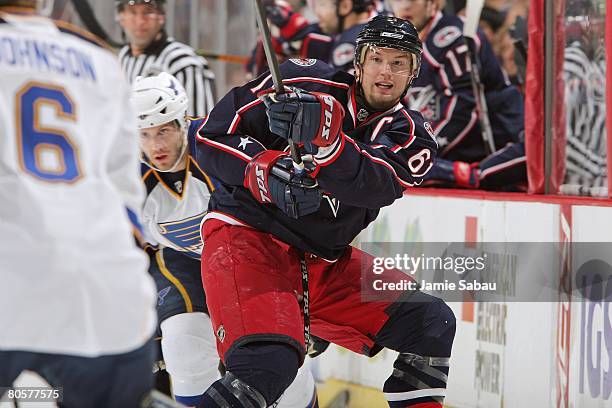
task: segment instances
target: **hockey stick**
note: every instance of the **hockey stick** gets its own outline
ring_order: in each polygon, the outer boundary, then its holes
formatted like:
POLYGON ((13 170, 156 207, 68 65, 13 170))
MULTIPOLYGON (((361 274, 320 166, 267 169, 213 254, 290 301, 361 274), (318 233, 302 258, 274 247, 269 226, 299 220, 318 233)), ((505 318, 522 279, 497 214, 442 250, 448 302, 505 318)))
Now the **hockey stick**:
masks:
POLYGON ((467 58, 467 64, 471 71, 470 72, 472 87, 475 99, 476 107, 480 124, 484 146, 488 155, 496 151, 491 125, 489 120, 487 103, 485 97, 484 88, 480 76, 480 63, 476 47, 477 28, 483 6, 484 6, 484 0, 466 0, 466 17, 464 22, 463 33, 468 49, 467 58))
MULTIPOLYGON (((280 73, 279 65, 272 44, 270 30, 268 25, 265 11, 261 0, 255 0, 256 6, 256 13, 258 24, 262 32, 262 41, 267 61, 270 71, 276 94, 283 94, 285 91, 280 73)), ((291 156, 295 164, 296 170, 301 172, 305 169, 297 145, 289 138, 288 140, 291 156)))
POLYGON ((249 57, 243 55, 225 54, 221 54, 210 51, 200 49, 196 50, 196 54, 205 58, 206 58, 223 62, 239 64, 244 64, 249 61, 249 57))
POLYGON ((121 44, 111 38, 100 24, 87 0, 72 0, 72 3, 79 17, 88 30, 95 35, 101 38, 111 46, 115 48, 121 47, 121 44))
MULTIPOLYGON (((266 57, 270 71, 276 94, 281 94, 285 92, 277 59, 272 46, 270 31, 267 22, 265 11, 261 0, 255 0, 257 12, 257 20, 262 33, 262 41, 266 57)), ((306 354, 311 346, 310 329, 309 295, 308 282, 308 272, 304 254, 302 251, 300 254, 300 262, 303 296, 304 331, 306 354)), ((288 142, 294 166, 298 172, 304 171, 304 165, 296 144, 289 137, 288 142)))

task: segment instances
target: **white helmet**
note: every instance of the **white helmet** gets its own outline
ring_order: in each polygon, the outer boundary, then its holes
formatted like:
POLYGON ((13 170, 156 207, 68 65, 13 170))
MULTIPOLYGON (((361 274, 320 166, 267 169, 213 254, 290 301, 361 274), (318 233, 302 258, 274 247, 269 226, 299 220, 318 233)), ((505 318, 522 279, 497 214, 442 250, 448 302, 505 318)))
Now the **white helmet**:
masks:
POLYGON ((169 170, 161 170, 152 165, 146 158, 143 151, 141 161, 149 167, 160 172, 173 172, 182 160, 188 146, 186 112, 188 104, 187 95, 183 87, 175 77, 165 72, 147 77, 137 76, 132 88, 131 100, 136 110, 137 118, 137 129, 144 129, 162 125, 170 122, 177 121, 182 135, 182 146, 176 161, 169 170))
POLYGON ((187 95, 183 87, 175 77, 165 72, 162 72, 157 75, 146 77, 140 76, 136 78, 132 88, 131 100, 136 110, 137 116, 137 128, 141 129, 153 127, 177 120, 182 130, 187 125, 185 120, 188 103, 187 95))

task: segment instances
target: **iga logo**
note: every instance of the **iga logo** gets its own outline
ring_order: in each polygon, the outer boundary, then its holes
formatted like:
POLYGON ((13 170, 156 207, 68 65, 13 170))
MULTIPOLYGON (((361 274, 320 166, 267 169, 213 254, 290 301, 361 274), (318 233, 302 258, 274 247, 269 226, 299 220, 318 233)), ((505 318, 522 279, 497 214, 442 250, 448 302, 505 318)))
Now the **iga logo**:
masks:
POLYGON ((583 297, 580 310, 580 359, 579 363, 580 373, 579 390, 580 394, 587 394, 594 399, 609 400, 612 392, 612 314, 610 298, 612 297, 612 268, 607 262, 596 259, 584 263, 578 270, 576 278, 576 284, 583 297))

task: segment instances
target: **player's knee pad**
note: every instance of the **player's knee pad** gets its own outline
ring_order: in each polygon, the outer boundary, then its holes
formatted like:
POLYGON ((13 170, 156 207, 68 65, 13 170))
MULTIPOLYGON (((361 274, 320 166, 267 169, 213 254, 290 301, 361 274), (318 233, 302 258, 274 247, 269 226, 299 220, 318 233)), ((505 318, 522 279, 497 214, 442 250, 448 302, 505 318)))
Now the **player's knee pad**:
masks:
POLYGON ((436 298, 427 306, 423 318, 423 339, 416 352, 420 354, 441 357, 449 357, 450 355, 455 334, 456 324, 454 313, 446 303, 440 299, 436 298))
POLYGON ((294 347, 285 343, 267 342, 255 342, 245 344, 235 349, 225 360, 227 370, 261 393, 270 405, 277 400, 290 385, 295 378, 299 367, 300 356, 294 347))
POLYGON ((450 354, 455 333, 456 323, 452 310, 441 299, 418 291, 412 294, 407 302, 395 303, 393 312, 386 324, 377 335, 376 342, 382 346, 401 352, 407 352, 425 356, 429 355, 433 356, 448 357, 450 354))
POLYGON ((413 300, 424 301, 411 311, 417 315, 409 313, 405 316, 422 319, 422 323, 415 336, 410 336, 411 340, 419 339, 405 343, 403 347, 399 349, 400 353, 394 364, 394 369, 391 377, 386 381, 383 389, 392 407, 395 403, 402 407, 417 403, 431 403, 441 407, 442 401, 446 393, 446 388, 450 357, 456 324, 453 312, 443 300, 424 294, 413 300))
POLYGON ((198 312, 184 313, 173 316, 161 322, 162 338, 161 345, 166 368, 170 375, 172 380, 174 394, 183 396, 200 395, 215 381, 220 377, 217 367, 219 359, 216 350, 216 342, 210 319, 206 314, 198 312))
POLYGON ((316 391, 314 379, 311 369, 311 359, 307 357, 304 361, 304 363, 299 369, 296 377, 277 402, 276 408, 309 408, 313 406, 316 401, 316 391))

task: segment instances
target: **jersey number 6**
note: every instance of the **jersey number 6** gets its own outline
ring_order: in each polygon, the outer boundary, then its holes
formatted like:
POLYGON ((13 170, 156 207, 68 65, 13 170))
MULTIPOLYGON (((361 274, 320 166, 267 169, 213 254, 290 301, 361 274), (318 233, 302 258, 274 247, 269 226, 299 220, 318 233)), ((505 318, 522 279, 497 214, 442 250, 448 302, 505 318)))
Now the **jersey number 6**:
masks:
MULTIPOLYGON (((421 176, 424 174, 416 174, 422 169, 425 164, 430 162, 431 157, 431 153, 429 149, 422 149, 422 150, 409 158, 408 163, 409 169, 413 172, 413 176, 421 176)), ((429 170, 429 167, 426 169, 429 170)))
POLYGON ((51 117, 61 122, 76 122, 75 107, 70 97, 62 87, 36 82, 29 82, 17 92, 15 105, 17 114, 17 144, 19 151, 19 164, 23 171, 39 179, 49 182, 75 183, 83 176, 79 164, 78 149, 65 131, 44 125, 41 120, 48 122, 51 117))

